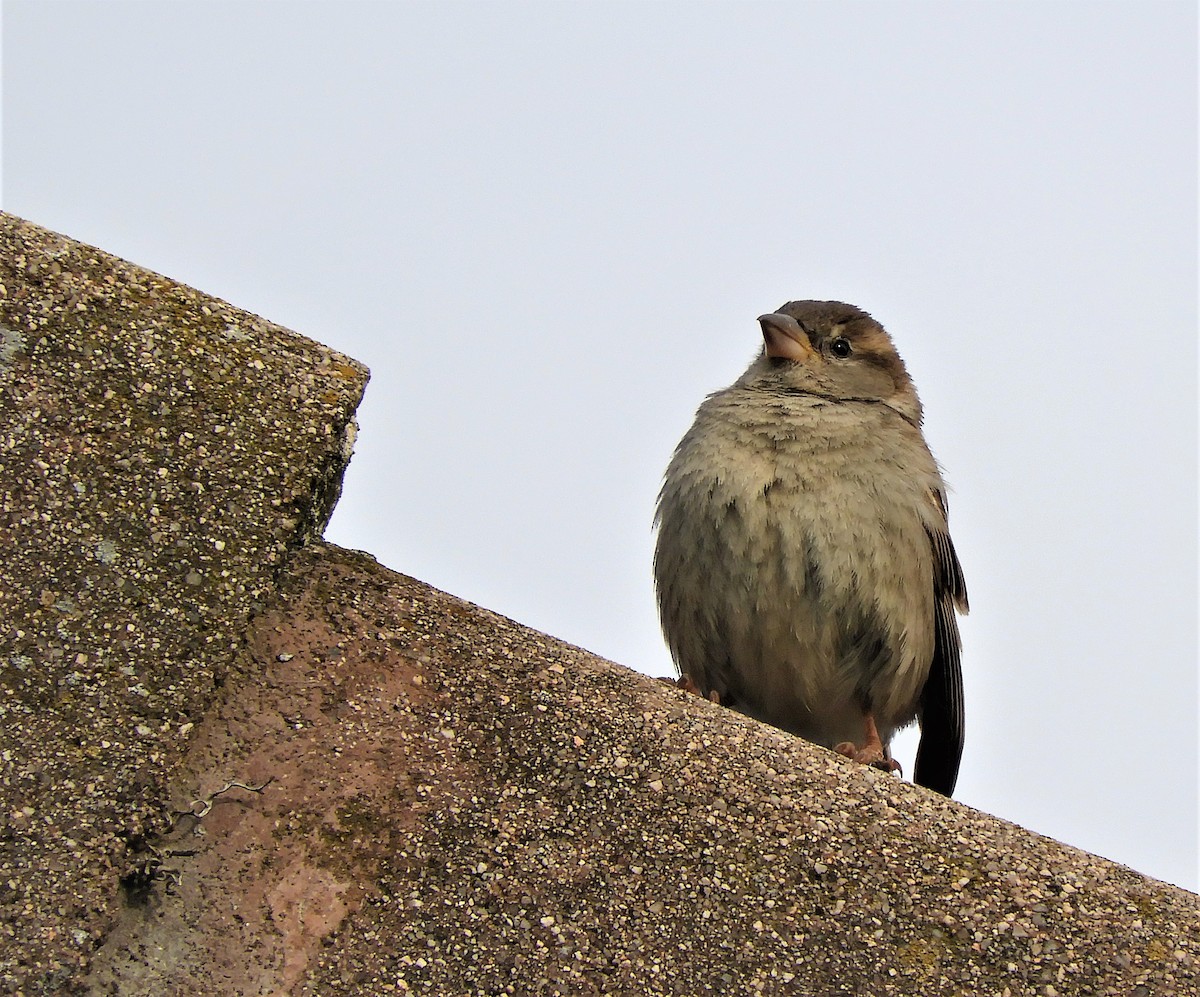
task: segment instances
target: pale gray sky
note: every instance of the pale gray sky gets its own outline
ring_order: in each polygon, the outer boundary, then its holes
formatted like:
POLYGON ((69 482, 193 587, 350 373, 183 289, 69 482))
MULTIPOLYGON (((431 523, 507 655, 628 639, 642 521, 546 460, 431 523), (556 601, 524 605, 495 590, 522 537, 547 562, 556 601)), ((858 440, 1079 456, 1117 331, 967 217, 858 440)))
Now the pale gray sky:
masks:
MULTIPOLYGON (((658 4, 50 3, 3 3, 3 208, 200 288, 355 356, 372 367, 358 445, 329 539, 374 553, 383 563, 652 675, 673 671, 658 631, 650 577, 652 507, 663 467, 704 394, 735 379, 761 343, 755 316, 793 298, 842 298, 868 309, 891 330, 925 400, 927 436, 951 483, 951 523, 974 607, 963 626, 969 737, 957 796, 965 803, 1191 888, 1197 889, 1197 14, 1192 2, 658 4)), ((911 736, 899 752, 911 771, 911 736)))

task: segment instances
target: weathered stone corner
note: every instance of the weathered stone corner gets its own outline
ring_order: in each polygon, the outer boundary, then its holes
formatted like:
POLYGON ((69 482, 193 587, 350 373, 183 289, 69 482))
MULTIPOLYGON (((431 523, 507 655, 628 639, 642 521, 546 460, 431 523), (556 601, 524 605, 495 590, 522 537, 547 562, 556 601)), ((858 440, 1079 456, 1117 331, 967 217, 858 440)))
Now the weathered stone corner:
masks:
POLYGON ((119 907, 118 885, 135 843, 167 825, 166 784, 188 739, 243 642, 250 616, 269 597, 288 554, 322 532, 336 500, 357 406, 368 376, 364 366, 239 309, 9 215, 0 215, 0 652, 0 903, 0 986, 36 978, 48 992, 81 974, 119 907))
POLYGON ((1170 995, 1200 992, 1200 898, 875 772, 490 613, 317 539, 335 499, 366 371, 357 363, 172 282, 5 215, 0 228, 0 533, 7 556, 0 567, 0 990, 23 993, 172 994, 855 994, 1170 995))

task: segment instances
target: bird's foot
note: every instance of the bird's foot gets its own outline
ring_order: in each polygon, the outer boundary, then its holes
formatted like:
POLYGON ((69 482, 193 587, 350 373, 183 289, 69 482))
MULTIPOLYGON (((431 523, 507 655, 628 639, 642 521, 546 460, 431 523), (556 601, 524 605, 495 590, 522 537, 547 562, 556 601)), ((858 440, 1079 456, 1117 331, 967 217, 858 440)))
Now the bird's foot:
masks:
POLYGON ((872 713, 868 711, 864 717, 864 743, 861 748, 851 741, 838 743, 833 750, 853 760, 889 773, 898 772, 902 774, 902 767, 890 755, 888 748, 882 742, 872 713))
POLYGON ((720 693, 714 690, 706 692, 699 687, 689 675, 684 674, 675 680, 667 679, 661 680, 672 683, 678 689, 720 705, 720 693))
POLYGON ((852 742, 847 741, 835 745, 833 750, 857 762, 871 766, 885 772, 902 772, 902 766, 886 753, 881 743, 868 744, 860 748, 852 742))

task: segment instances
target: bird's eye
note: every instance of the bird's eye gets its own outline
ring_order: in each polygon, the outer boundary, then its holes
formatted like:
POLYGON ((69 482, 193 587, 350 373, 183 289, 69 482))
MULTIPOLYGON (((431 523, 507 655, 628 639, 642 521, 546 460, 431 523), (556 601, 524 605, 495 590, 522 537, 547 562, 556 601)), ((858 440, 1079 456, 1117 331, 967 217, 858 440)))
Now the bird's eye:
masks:
POLYGON ((842 358, 849 357, 853 351, 850 341, 844 337, 837 337, 830 344, 830 351, 835 357, 842 358))

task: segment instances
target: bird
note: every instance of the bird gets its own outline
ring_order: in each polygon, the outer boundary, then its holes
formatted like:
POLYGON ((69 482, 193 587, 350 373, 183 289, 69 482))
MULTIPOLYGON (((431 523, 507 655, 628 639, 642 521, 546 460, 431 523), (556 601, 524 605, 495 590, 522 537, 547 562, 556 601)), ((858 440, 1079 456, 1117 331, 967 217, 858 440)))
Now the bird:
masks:
POLYGON ((956 784, 963 749, 965 721, 958 614, 969 611, 965 579, 948 529, 946 485, 922 432, 923 412, 915 387, 889 333, 868 312, 842 301, 797 300, 759 317, 763 346, 743 374, 730 386, 707 396, 670 459, 656 505, 653 573, 662 629, 684 688, 885 772, 900 770, 888 746, 895 732, 917 720, 920 736, 913 781, 949 798, 956 784))

